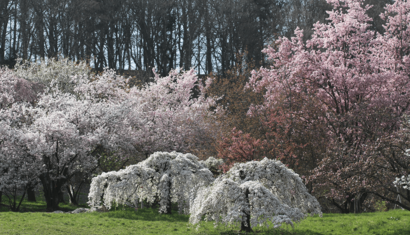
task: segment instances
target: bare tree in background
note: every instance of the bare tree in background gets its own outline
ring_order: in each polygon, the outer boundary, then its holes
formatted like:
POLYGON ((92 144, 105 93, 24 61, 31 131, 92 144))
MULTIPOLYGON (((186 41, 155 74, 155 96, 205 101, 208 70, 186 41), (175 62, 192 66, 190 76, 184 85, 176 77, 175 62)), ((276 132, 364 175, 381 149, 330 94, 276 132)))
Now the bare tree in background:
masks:
MULTIPOLYGON (((0 63, 5 64, 9 63, 6 59, 18 56, 26 60, 36 60, 41 57, 55 57, 61 55, 75 61, 87 59, 95 70, 100 71, 107 67, 115 69, 121 72, 131 69, 141 71, 151 71, 154 66, 160 75, 166 75, 172 68, 181 68, 187 70, 193 67, 201 74, 215 74, 222 75, 239 63, 254 63, 256 67, 264 65, 265 58, 261 51, 266 45, 271 43, 279 36, 292 36, 295 28, 299 27, 305 31, 305 39, 309 38, 312 32, 312 26, 316 21, 324 22, 328 16, 326 12, 330 7, 325 0, 229 0, 222 1, 212 0, 172 0, 168 1, 156 0, 0 0, 0 63), (237 57, 238 53, 243 55, 241 62, 237 57)), ((384 5, 393 0, 368 0, 364 2, 375 5, 368 11, 371 17, 376 16, 372 26, 379 32, 383 32, 382 21, 378 16, 383 10, 384 5)))

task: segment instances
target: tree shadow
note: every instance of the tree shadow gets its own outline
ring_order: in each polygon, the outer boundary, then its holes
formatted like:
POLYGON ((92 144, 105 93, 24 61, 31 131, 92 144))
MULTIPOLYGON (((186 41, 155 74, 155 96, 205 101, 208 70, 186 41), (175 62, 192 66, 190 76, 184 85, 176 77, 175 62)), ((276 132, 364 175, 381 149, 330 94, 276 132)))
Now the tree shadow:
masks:
POLYGON ((157 208, 148 208, 140 209, 136 210, 132 208, 126 208, 122 209, 112 210, 108 213, 99 213, 99 216, 103 217, 116 218, 133 220, 154 221, 180 222, 184 222, 188 223, 189 219, 189 215, 178 214, 178 210, 172 210, 172 214, 160 214, 157 208))
POLYGON ((390 234, 397 235, 410 234, 410 228, 406 228, 408 229, 397 229, 394 231, 395 232, 390 234))

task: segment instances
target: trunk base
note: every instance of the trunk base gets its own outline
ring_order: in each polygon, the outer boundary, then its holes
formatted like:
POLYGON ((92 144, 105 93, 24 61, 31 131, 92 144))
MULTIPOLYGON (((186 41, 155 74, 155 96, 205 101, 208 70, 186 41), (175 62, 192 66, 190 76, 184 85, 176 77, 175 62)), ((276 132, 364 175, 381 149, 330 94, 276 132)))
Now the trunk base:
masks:
POLYGON ((27 200, 30 202, 36 202, 36 198, 34 189, 32 188, 28 188, 27 191, 27 200))
POLYGON ((248 226, 245 226, 243 222, 242 221, 241 226, 240 232, 244 232, 249 233, 253 232, 252 228, 251 228, 249 223, 248 226))

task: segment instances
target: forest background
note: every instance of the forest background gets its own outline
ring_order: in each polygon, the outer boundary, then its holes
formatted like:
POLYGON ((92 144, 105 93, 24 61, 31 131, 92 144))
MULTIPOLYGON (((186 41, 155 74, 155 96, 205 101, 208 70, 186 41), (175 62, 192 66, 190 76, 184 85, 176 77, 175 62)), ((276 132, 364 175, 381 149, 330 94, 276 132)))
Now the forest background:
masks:
MULTIPOLYGON (((17 57, 27 60, 36 60, 46 57, 50 58, 61 55, 75 61, 87 59, 95 70, 101 71, 106 67, 120 71, 132 69, 144 74, 151 72, 151 68, 156 67, 158 73, 165 77, 171 69, 182 68, 187 71, 193 67, 201 75, 215 74, 223 75, 238 63, 253 61, 256 67, 266 64, 266 56, 260 51, 280 36, 291 37, 297 26, 305 31, 305 41, 312 33, 312 25, 318 21, 325 22, 327 17, 326 11, 333 8, 323 0, 228 0, 224 1, 206 0, 173 0, 169 1, 155 0, 66 0, 0 0, 0 64, 8 64, 12 66, 17 57), (246 54, 240 61, 238 55, 246 54)), ((379 32, 383 32, 382 21, 379 16, 387 2, 392 4, 393 0, 368 0, 364 3, 375 6, 367 12, 374 20, 372 27, 379 32)))

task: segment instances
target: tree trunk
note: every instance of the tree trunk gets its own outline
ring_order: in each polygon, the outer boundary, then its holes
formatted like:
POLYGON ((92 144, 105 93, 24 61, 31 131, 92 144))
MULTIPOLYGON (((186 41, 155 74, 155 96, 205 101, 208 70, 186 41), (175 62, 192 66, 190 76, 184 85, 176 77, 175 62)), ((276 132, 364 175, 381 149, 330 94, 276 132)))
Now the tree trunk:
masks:
MULTIPOLYGON (((4 58, 5 49, 6 37, 8 21, 8 19, 6 19, 5 18, 4 23, 1 23, 0 21, 0 29, 2 28, 1 37, 0 55, 0 62, 3 62, 4 58), (1 26, 3 25, 3 29, 1 26)), ((8 16, 6 17, 8 18, 8 16)))
POLYGON ((80 184, 80 186, 77 190, 76 192, 74 188, 70 183, 67 187, 67 191, 69 196, 69 203, 73 205, 78 206, 78 202, 77 197, 79 190, 81 186, 80 184))
POLYGON ((28 11, 29 11, 28 7, 28 3, 27 0, 23 0, 25 1, 21 1, 20 6, 21 11, 20 18, 20 24, 22 48, 22 58, 23 60, 27 60, 28 56, 29 36, 28 33, 28 28, 26 20, 29 18, 28 15, 28 11))
POLYGON ((39 176, 43 186, 43 190, 46 203, 46 211, 49 212, 55 211, 60 209, 59 206, 59 194, 61 191, 61 187, 63 183, 59 180, 55 181, 51 180, 48 174, 49 173, 45 173, 39 176))
POLYGON ((247 233, 253 232, 253 231, 250 224, 250 211, 249 194, 249 189, 246 189, 245 196, 246 203, 248 206, 249 207, 245 210, 244 208, 243 213, 245 214, 245 218, 242 219, 241 226, 241 232, 243 231, 247 233))
POLYGON ((27 200, 30 202, 36 202, 36 198, 34 188, 32 187, 28 187, 27 190, 27 200))
POLYGON ((171 200, 171 179, 169 179, 168 184, 168 202, 166 208, 166 210, 164 214, 172 214, 172 210, 171 205, 172 207, 171 200))
POLYGON ((61 203, 66 203, 64 199, 64 193, 60 190, 58 193, 58 202, 61 203))

